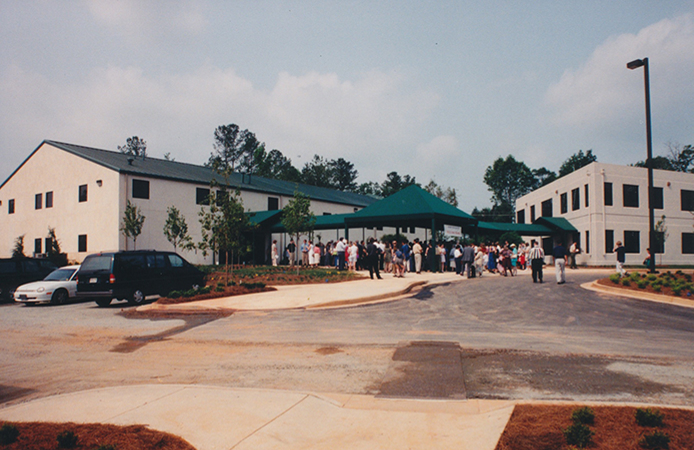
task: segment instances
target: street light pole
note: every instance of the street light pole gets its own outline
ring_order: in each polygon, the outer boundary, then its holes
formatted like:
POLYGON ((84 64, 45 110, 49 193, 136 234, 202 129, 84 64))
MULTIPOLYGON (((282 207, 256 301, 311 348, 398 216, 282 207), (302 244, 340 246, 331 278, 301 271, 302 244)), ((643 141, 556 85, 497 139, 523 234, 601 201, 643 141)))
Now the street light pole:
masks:
POLYGON ((656 244, 654 224, 654 205, 653 170, 652 147, 651 120, 650 91, 649 84, 649 65, 648 58, 643 58, 632 61, 626 64, 628 69, 633 70, 640 67, 644 67, 645 106, 646 110, 647 153, 646 165, 648 173, 648 197, 649 219, 649 244, 650 250, 649 273, 655 273, 655 258, 656 244))

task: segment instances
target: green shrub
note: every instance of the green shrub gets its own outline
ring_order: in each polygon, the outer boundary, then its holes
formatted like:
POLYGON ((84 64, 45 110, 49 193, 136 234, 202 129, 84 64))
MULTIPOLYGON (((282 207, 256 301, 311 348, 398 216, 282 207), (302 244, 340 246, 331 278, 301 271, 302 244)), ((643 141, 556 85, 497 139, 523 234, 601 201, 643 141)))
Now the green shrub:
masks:
POLYGON ((647 276, 647 280, 653 282, 651 281, 655 281, 657 278, 658 277, 654 274, 650 274, 648 275, 647 276))
POLYGON ((640 289, 645 289, 648 285, 649 284, 647 280, 639 280, 637 283, 637 287, 640 289))
POLYGON ((661 292, 662 288, 662 285, 658 284, 653 284, 651 285, 655 292, 661 292))
POLYGON ((8 423, 4 423, 0 429, 0 444, 4 445, 8 445, 14 443, 17 439, 19 435, 19 431, 15 425, 8 423))
POLYGON ((222 288, 224 287, 224 283, 222 282, 218 282, 216 286, 218 288, 222 287, 222 288))
POLYGON ((116 446, 111 444, 107 444, 105 445, 101 445, 95 450, 116 450, 116 446))
POLYGON ((584 448, 590 444, 594 433, 587 425, 580 423, 574 423, 563 431, 568 445, 574 445, 580 448, 584 448))
POLYGON ((616 273, 609 276, 609 280, 614 283, 617 284, 620 282, 620 275, 616 273))
POLYGON ((219 285, 215 288, 215 292, 224 292, 225 290, 225 289, 223 285, 219 285))
POLYGON ((621 284, 624 286, 630 286, 631 284, 631 282, 629 278, 624 278, 623 280, 622 278, 621 284))
POLYGON ((668 449, 669 447, 670 438, 668 434, 658 431, 652 432, 654 433, 644 435, 639 442, 640 446, 647 449, 668 449))
POLYGON ((641 279, 641 275, 637 272, 632 272, 629 276, 630 279, 635 282, 641 279))
POLYGON ((667 278, 665 278, 661 283, 663 287, 669 287, 673 286, 673 283, 671 279, 667 278))
POLYGON ((671 288, 672 292, 675 296, 679 296, 680 295, 682 290, 682 286, 680 285, 676 285, 671 288))
POLYGON ((233 281, 229 281, 227 284, 227 286, 234 286, 236 285, 235 281, 231 280, 233 281))
POLYGON ((635 412, 635 417, 636 421, 640 426, 647 427, 659 427, 663 426, 664 421, 664 417, 662 413, 657 409, 645 408, 637 408, 635 412))
POLYGON ((206 286, 200 289, 199 288, 199 293, 202 294, 207 294, 211 292, 211 288, 210 286, 206 286))
POLYGON ((690 282, 692 281, 692 275, 690 274, 685 274, 684 276, 687 281, 690 282))
POLYGON ((175 290, 168 293, 167 297, 174 299, 176 299, 181 297, 181 293, 182 292, 175 290))
POLYGON ((240 283, 240 286, 249 289, 254 289, 259 288, 261 289, 266 287, 266 284, 262 282, 258 282, 254 283, 240 283))
POLYGON ((78 436, 72 431, 67 430, 57 435, 58 448, 73 448, 77 445, 78 441, 78 436))
POLYGON ((583 424, 590 425, 594 424, 595 415, 593 410, 589 407, 584 407, 576 409, 572 412, 571 418, 574 423, 579 423, 583 424))

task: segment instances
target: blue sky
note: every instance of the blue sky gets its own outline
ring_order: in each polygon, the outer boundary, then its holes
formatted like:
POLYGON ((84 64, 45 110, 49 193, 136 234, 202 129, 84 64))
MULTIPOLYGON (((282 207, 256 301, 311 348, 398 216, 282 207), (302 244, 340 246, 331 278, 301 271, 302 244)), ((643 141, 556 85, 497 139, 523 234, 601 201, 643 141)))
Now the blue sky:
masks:
POLYGON ((490 194, 483 182, 484 171, 496 158, 512 154, 534 169, 543 166, 556 171, 564 160, 579 150, 592 149, 601 162, 628 164, 645 158, 643 70, 626 70, 628 60, 650 57, 654 152, 664 155, 667 143, 694 144, 692 117, 694 98, 694 1, 538 1, 526 2, 300 1, 0 1, 0 177, 3 181, 44 138, 114 150, 133 134, 145 139, 152 157, 169 153, 180 162, 203 163, 211 151, 216 126, 233 122, 254 132, 269 149, 280 149, 299 169, 314 155, 351 160, 359 172, 358 182, 383 181, 390 170, 411 175, 424 185, 430 180, 457 189, 462 210, 490 205, 490 194))

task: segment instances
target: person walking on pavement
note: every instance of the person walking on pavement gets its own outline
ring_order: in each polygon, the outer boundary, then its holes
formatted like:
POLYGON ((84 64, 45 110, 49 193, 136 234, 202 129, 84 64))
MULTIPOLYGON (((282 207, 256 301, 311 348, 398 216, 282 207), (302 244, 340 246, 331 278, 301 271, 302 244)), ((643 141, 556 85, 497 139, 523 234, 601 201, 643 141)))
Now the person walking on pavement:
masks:
POLYGON ((616 263, 616 271, 620 274, 620 278, 624 277, 626 274, 624 267, 626 250, 621 241, 617 241, 616 246, 613 250, 614 253, 616 253, 617 262, 616 263))
POLYGON ((577 268, 576 261, 576 255, 580 253, 580 249, 577 243, 573 242, 570 247, 569 250, 569 266, 572 270, 577 268))
POLYGON ((277 245, 277 240, 273 240, 271 248, 271 255, 272 265, 277 267, 278 263, 279 257, 277 245))
POLYGON ((566 255, 566 250, 561 241, 560 240, 553 250, 553 259, 554 257, 556 276, 557 284, 564 284, 566 280, 565 277, 566 255))
POLYGON ((422 254, 423 250, 418 238, 414 239, 414 244, 412 248, 412 251, 414 255, 415 267, 415 271, 418 275, 421 273, 422 263, 422 254))
POLYGON ((290 267, 293 267, 295 260, 295 256, 296 246, 294 242, 293 238, 292 238, 287 246, 287 250, 289 259, 289 263, 290 267))
POLYGON ((531 262, 532 277, 534 283, 543 283, 543 269, 544 259, 545 255, 543 249, 539 245, 538 241, 533 240, 532 242, 533 246, 529 253, 529 258, 531 262))
POLYGON ((374 277, 374 271, 378 280, 383 278, 380 276, 379 267, 379 261, 381 252, 380 247, 376 245, 373 238, 369 238, 367 247, 366 248, 366 264, 368 267, 370 278, 373 279, 374 277))
POLYGON ((461 275, 463 274, 462 271, 465 271, 467 278, 472 278, 474 270, 473 265, 475 254, 474 248, 470 242, 462 249, 462 256, 461 260, 463 267, 461 270, 461 275))

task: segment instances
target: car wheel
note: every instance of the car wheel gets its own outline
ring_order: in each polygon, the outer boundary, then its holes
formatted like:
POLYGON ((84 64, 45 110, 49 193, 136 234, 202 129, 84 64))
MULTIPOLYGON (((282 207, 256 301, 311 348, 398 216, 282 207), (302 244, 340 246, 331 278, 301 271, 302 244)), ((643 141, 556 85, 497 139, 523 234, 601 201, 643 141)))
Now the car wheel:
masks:
POLYGON ((141 304, 145 300, 145 296, 143 292, 139 289, 135 289, 131 294, 129 298, 128 297, 128 302, 131 304, 137 305, 141 304))
POLYGON ((53 294, 51 298, 51 304, 56 305, 62 304, 66 303, 69 297, 69 295, 67 291, 63 289, 57 289, 53 294))
POLYGON ((97 299, 96 302, 99 307, 106 307, 110 305, 111 301, 110 297, 109 299, 102 298, 104 299, 97 299))

